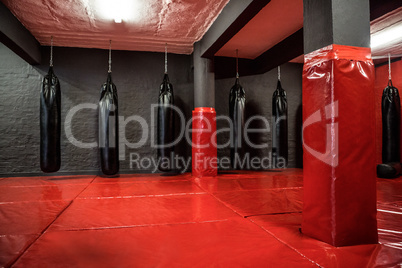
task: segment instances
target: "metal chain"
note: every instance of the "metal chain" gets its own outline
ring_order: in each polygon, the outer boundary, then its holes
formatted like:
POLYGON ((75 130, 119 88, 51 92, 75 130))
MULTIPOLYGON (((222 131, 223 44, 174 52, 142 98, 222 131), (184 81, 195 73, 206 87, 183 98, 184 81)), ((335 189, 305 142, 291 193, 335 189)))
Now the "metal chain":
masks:
POLYGON ((389 53, 388 55, 388 65, 389 79, 391 82, 391 57, 389 53))
POLYGON ((280 65, 279 67, 278 65, 278 81, 282 80, 281 79, 280 65))
POLYGON ((50 53, 50 67, 53 67, 53 36, 51 36, 51 40, 50 53))
POLYGON ((167 43, 165 43, 165 73, 166 75, 168 71, 168 67, 167 54, 167 43))
POLYGON ((112 62, 111 57, 111 42, 113 41, 109 40, 109 58, 108 65, 109 63, 108 69, 108 73, 111 73, 112 72, 111 67, 112 62))
POLYGON ((238 49, 236 49, 236 78, 239 78, 238 63, 238 49))

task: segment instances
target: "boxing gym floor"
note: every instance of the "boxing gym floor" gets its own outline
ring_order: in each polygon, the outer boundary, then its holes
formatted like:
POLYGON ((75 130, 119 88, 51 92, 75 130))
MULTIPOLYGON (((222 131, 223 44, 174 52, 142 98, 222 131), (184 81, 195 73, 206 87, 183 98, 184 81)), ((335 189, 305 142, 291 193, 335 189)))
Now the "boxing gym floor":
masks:
POLYGON ((113 178, 90 175, 78 176, 14 177, 0 179, 0 206, 3 220, 0 229, 0 266, 7 267, 402 267, 402 178, 391 180, 377 179, 377 196, 379 244, 352 246, 338 248, 303 235, 301 231, 303 184, 303 172, 300 168, 279 171, 250 172, 242 171, 221 173, 215 178, 193 179, 190 173, 169 176, 158 174, 128 174, 113 178))

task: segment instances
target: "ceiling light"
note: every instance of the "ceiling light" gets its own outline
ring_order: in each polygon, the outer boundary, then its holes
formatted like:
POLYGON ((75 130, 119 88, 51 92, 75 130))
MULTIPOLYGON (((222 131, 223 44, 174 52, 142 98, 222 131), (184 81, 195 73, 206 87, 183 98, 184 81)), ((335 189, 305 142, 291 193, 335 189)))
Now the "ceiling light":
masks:
POLYGON ((100 13, 103 18, 109 20, 114 20, 115 23, 120 23, 124 20, 125 21, 135 21, 138 16, 139 5, 139 1, 129 0, 96 0, 96 5, 97 9, 100 13))
POLYGON ((382 46, 386 45, 390 45, 394 43, 402 41, 402 23, 398 23, 390 26, 382 30, 375 33, 371 36, 371 47, 372 49, 381 47, 382 46))

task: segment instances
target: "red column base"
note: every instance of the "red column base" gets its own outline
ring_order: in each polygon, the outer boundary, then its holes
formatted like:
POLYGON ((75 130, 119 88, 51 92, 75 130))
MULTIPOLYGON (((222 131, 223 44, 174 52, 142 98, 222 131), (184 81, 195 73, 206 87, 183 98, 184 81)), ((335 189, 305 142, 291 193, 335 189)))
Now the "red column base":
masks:
POLYGON ((214 108, 204 107, 197 107, 192 113, 193 116, 192 121, 192 175, 196 177, 217 176, 217 148, 216 125, 216 113, 214 108))
POLYGON ((303 71, 303 95, 304 193, 304 200, 302 230, 305 234, 335 246, 342 246, 374 243, 378 243, 376 215, 375 133, 374 96, 374 67, 372 62, 370 49, 337 45, 332 45, 306 55, 303 71))

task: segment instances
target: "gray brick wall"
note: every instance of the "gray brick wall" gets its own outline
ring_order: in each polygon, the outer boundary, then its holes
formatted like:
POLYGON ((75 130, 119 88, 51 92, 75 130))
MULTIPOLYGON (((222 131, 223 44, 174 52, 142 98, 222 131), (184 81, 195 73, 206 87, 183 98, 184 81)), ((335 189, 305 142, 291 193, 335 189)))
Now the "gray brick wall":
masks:
MULTIPOLYGON (((0 128, 2 135, 0 142, 0 175, 23 173, 41 174, 39 163, 39 97, 43 76, 47 73, 49 48, 43 48, 43 65, 32 67, 0 43, 0 84, 2 96, 0 100, 0 110, 3 114, 0 118, 0 128)), ((100 96, 100 87, 106 81, 108 64, 108 54, 107 50, 67 48, 54 47, 54 70, 60 81, 62 96, 62 124, 61 145, 62 161, 60 173, 99 173, 99 162, 97 148, 83 149, 75 146, 69 142, 64 131, 65 123, 65 118, 69 110, 78 104, 87 103, 97 104, 100 96)), ((153 53, 118 51, 113 51, 112 58, 112 74, 113 80, 117 87, 119 100, 119 115, 126 118, 133 115, 140 115, 147 121, 149 130, 156 129, 156 122, 151 126, 151 114, 150 107, 152 103, 157 103, 160 83, 162 82, 164 70, 164 53, 153 53)), ((169 76, 174 89, 176 103, 183 111, 188 119, 193 108, 193 76, 191 68, 191 56, 171 54, 169 58, 169 76)), ((93 142, 97 140, 97 111, 92 109, 83 109, 76 113, 72 120, 72 132, 75 138, 82 142, 93 142)), ((150 147, 151 140, 150 135, 143 147, 136 149, 126 148, 126 160, 120 163, 121 172, 139 172, 147 170, 130 169, 129 154, 134 152, 146 157, 156 157, 156 150, 150 147)), ((139 141, 142 134, 139 127, 139 123, 131 122, 126 125, 125 132, 127 140, 133 143, 139 141)), ((177 149, 178 154, 186 156, 191 154, 191 148, 183 141, 177 149)))
MULTIPOLYGON (((288 129, 289 163, 288 167, 302 167, 301 127, 302 121, 301 115, 302 85, 302 64, 292 63, 288 63, 281 66, 281 79, 282 87, 287 91, 288 107, 288 129)), ((272 97, 277 85, 277 68, 264 74, 252 76, 240 77, 240 83, 246 91, 246 119, 253 115, 261 115, 268 119, 271 125, 272 103, 272 97)), ((236 78, 217 80, 215 85, 216 107, 217 114, 225 115, 229 115, 229 95, 230 89, 234 84, 236 78)), ((271 137, 271 133, 265 134, 249 135, 255 144, 269 143, 267 149, 248 149, 250 156, 267 157, 272 148, 271 137)), ((222 133, 218 135, 218 144, 224 144, 229 138, 228 133, 222 133)), ((218 157, 226 156, 229 157, 230 153, 230 148, 218 149, 218 157)), ((217 128, 228 127, 223 121, 218 121, 217 128)), ((262 125, 255 121, 250 126, 254 128, 261 128, 262 125)))
MULTIPOLYGON (((0 86, 1 90, 0 105, 0 129, 2 136, 0 140, 0 176, 24 174, 42 174, 39 165, 39 96, 42 80, 48 69, 49 47, 42 48, 43 65, 31 66, 0 43, 0 86)), ((60 171, 56 174, 92 173, 99 174, 99 162, 97 148, 85 149, 74 146, 68 141, 65 131, 65 118, 70 109, 79 104, 86 103, 98 104, 101 84, 105 82, 107 74, 107 59, 108 55, 107 50, 54 47, 54 70, 60 81, 62 96, 62 132, 61 141, 62 163, 60 171)), ((156 130, 156 123, 151 125, 151 104, 156 103, 164 69, 164 53, 155 53, 120 51, 113 51, 112 77, 118 91, 119 99, 119 115, 125 118, 134 115, 141 115, 148 124, 149 130, 156 130)), ((301 64, 284 64, 282 68, 282 84, 288 94, 289 106, 289 167, 301 166, 301 144, 300 140, 301 114, 301 64)), ((180 107, 188 120, 191 116, 194 101, 193 90, 192 55, 169 55, 169 76, 174 88, 175 104, 180 107)), ((246 91, 248 114, 260 114, 267 117, 270 122, 272 94, 276 87, 276 69, 262 75, 244 77, 240 80, 246 91)), ((93 142, 97 140, 97 111, 91 108, 78 111, 73 118, 71 127, 74 137, 81 142, 93 142)), ((217 114, 228 114, 228 96, 235 79, 216 80, 216 106, 217 114)), ((130 168, 129 153, 137 153, 143 157, 156 157, 156 149, 150 148, 151 140, 149 136, 144 146, 136 149, 126 148, 126 160, 121 162, 121 173, 140 172, 150 172, 150 170, 130 168)), ((138 142, 142 134, 138 123, 132 121, 126 125, 125 134, 129 142, 138 142)), ((191 156, 191 147, 183 139, 176 148, 176 154, 183 156, 191 156)), ((268 142, 271 149, 271 135, 254 135, 256 142, 268 142)), ((226 148, 218 151, 218 156, 228 156, 230 151, 226 148)), ((262 156, 268 155, 269 150, 259 150, 251 153, 262 156)), ((218 135, 218 142, 223 143, 229 135, 218 135)), ((218 128, 224 126, 218 122, 218 128)), ((177 126, 175 132, 180 132, 177 126)))

